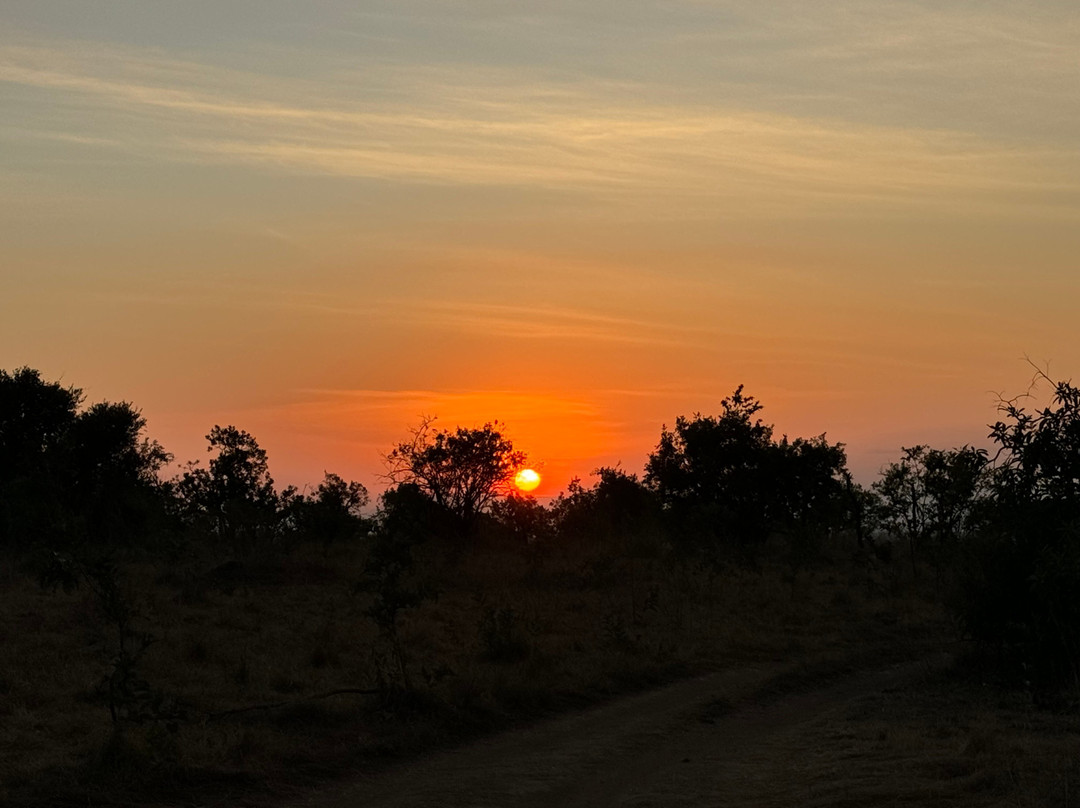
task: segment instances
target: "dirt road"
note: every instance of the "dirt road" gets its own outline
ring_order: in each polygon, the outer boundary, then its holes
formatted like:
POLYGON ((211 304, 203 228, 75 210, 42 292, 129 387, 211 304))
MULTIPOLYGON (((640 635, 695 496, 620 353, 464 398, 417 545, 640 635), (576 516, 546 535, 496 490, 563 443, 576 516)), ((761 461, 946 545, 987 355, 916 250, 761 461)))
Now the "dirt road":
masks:
POLYGON ((453 806, 527 807, 690 806, 737 804, 774 767, 780 777, 785 766, 797 765, 786 737, 799 731, 806 738, 807 725, 861 696, 881 692, 945 663, 941 658, 848 675, 816 689, 763 699, 751 697, 777 673, 747 669, 711 674, 492 737, 324 792, 296 804, 298 808, 344 808, 378 806, 449 808, 453 806))

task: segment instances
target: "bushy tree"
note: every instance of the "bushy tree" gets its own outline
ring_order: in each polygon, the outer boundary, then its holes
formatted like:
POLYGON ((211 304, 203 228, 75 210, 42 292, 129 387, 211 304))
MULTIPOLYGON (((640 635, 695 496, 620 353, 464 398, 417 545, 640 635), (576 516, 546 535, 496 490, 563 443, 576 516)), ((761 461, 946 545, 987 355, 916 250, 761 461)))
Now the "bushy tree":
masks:
POLYGON ((146 423, 140 412, 127 402, 115 403, 104 402, 94 405, 77 415, 64 442, 64 452, 68 460, 62 472, 69 493, 71 509, 81 514, 87 534, 99 542, 108 544, 129 543, 136 537, 150 533, 155 523, 161 523, 165 507, 165 494, 158 476, 162 468, 173 459, 156 441, 143 437, 146 423))
POLYGON ((598 479, 592 487, 586 488, 576 479, 572 481, 566 494, 561 495, 554 503, 552 509, 558 533, 571 541, 590 543, 609 552, 623 555, 657 551, 665 536, 662 526, 660 503, 655 492, 643 484, 635 474, 629 474, 618 468, 602 467, 592 472, 598 479))
POLYGON ((414 432, 411 440, 398 444, 385 458, 389 480, 396 484, 408 483, 430 498, 451 517, 460 533, 468 533, 475 524, 478 515, 486 510, 497 498, 510 492, 514 476, 525 464, 525 453, 514 450, 512 442, 502 434, 502 424, 490 422, 479 428, 459 427, 453 430, 433 430, 433 419, 426 419, 414 432))
POLYGON ((520 546, 541 545, 550 542, 554 529, 553 514, 533 497, 528 495, 512 493, 492 504, 491 511, 497 522, 510 532, 520 546))
POLYGON ((981 506, 986 501, 989 479, 986 451, 967 446, 950 450, 938 450, 922 445, 902 449, 903 455, 901 460, 886 467, 872 487, 879 497, 879 514, 882 527, 907 540, 913 572, 917 570, 917 558, 926 549, 930 549, 939 560, 975 529, 981 506))
POLYGON ((82 391, 73 387, 63 387, 59 382, 45 382, 37 370, 25 366, 12 372, 0 369, 0 479, 6 481, 39 468, 68 432, 84 397, 82 391))
POLYGON ((699 541, 720 538, 743 544, 759 543, 768 533, 770 500, 772 427, 754 416, 763 408, 754 397, 745 395, 741 384, 731 396, 722 400, 720 416, 678 416, 673 431, 663 427, 658 447, 647 459, 645 481, 658 495, 662 504, 681 528, 685 538, 694 533, 699 541))
POLYGON ((836 507, 840 505, 845 484, 846 454, 842 444, 829 444, 824 434, 810 439, 798 438, 790 441, 785 435, 776 446, 776 456, 778 503, 780 513, 790 521, 810 523, 821 521, 831 521, 836 507))
POLYGON ((7 545, 24 547, 42 541, 56 542, 66 526, 61 507, 61 494, 54 474, 62 464, 58 449, 74 420, 83 395, 81 390, 43 381, 38 370, 24 367, 10 373, 0 369, 0 541, 7 545))
POLYGON ((304 538, 321 541, 326 547, 335 542, 350 541, 368 532, 368 526, 362 512, 369 502, 369 495, 365 486, 355 481, 346 481, 339 475, 327 472, 323 480, 310 495, 304 496, 296 493, 294 489, 288 489, 282 496, 284 508, 295 530, 304 538))
POLYGON ((174 484, 184 515, 192 523, 214 534, 236 549, 245 551, 274 540, 277 531, 279 499, 268 470, 267 455, 251 434, 236 427, 215 425, 207 436, 209 452, 213 454, 205 469, 192 462, 174 484))
POLYGON ((146 421, 132 404, 101 402, 81 411, 82 390, 42 380, 39 371, 24 367, 12 373, 0 370, 0 542, 23 547, 40 543, 55 548, 85 544, 108 545, 145 540, 153 522, 165 512, 158 472, 171 458, 158 444, 144 437, 146 421))
POLYGON ((802 531, 820 527, 843 510, 835 504, 843 493, 846 458, 841 444, 829 444, 823 435, 817 438, 773 441, 773 428, 756 416, 763 406, 739 386, 731 396, 722 400, 720 416, 695 415, 692 419, 679 416, 673 430, 663 429, 659 444, 647 461, 645 482, 655 493, 683 541, 708 546, 721 542, 751 549, 761 544, 773 531, 802 531))
POLYGON ((810 439, 798 438, 789 441, 786 435, 772 450, 774 474, 773 481, 774 501, 771 511, 774 527, 788 534, 791 545, 793 563, 800 565, 818 556, 821 540, 838 528, 850 526, 858 530, 858 514, 852 512, 851 481, 846 466, 846 454, 842 444, 830 444, 824 434, 810 439))
POLYGON ((1053 382, 1041 376, 1053 386, 1052 403, 1031 413, 1022 407, 1019 399, 1003 402, 1000 407, 1003 418, 992 426, 990 436, 1000 447, 1002 456, 996 489, 999 499, 1022 509, 1035 506, 1067 521, 1080 515, 1080 389, 1068 382, 1053 382))
POLYGON ((970 549, 963 570, 960 608, 966 627, 975 639, 997 647, 1002 659, 1015 664, 1038 693, 1065 685, 1080 691, 1080 547, 1080 389, 1068 382, 1053 382, 1039 374, 1054 387, 1051 403, 1031 412, 1017 400, 1001 403, 1002 418, 992 426, 990 435, 1001 449, 993 480, 990 518, 970 549))

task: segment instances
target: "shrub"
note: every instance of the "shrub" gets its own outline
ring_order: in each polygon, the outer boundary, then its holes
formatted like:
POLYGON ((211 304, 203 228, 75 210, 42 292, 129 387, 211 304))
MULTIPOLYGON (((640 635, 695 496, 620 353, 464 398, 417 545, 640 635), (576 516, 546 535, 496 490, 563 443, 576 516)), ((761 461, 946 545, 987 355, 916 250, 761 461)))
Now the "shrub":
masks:
POLYGON ((961 572, 958 611, 969 634, 985 646, 995 647, 999 656, 1039 692, 1065 687, 1080 688, 1080 524, 1080 390, 1069 383, 1055 382, 1051 404, 1031 413, 1014 400, 1001 403, 1002 419, 992 427, 991 437, 1001 446, 999 466, 994 471, 988 525, 971 544, 961 572))

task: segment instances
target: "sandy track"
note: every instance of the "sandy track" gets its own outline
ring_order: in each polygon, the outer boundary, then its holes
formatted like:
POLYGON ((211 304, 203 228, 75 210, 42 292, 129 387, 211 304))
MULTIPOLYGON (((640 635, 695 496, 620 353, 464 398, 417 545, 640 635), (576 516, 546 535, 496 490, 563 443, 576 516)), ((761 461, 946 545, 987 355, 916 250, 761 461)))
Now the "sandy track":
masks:
POLYGON ((707 675, 491 737, 311 796, 293 805, 311 808, 459 806, 526 807, 718 805, 740 800, 740 790, 750 786, 740 776, 739 762, 749 755, 760 761, 785 735, 860 696, 891 688, 946 661, 941 657, 883 669, 857 673, 812 690, 759 701, 746 698, 777 672, 747 669, 707 675), (716 704, 735 703, 734 709, 718 710, 716 704))

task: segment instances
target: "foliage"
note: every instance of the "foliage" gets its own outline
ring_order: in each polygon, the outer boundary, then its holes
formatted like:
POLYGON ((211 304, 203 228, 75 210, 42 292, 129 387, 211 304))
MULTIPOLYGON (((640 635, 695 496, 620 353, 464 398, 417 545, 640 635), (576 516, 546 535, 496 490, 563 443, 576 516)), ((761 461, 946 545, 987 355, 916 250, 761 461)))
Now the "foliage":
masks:
POLYGON ((886 467, 872 487, 879 497, 879 515, 882 526, 887 530, 907 540, 912 568, 917 570, 917 559, 925 547, 932 549, 938 557, 954 548, 958 542, 971 535, 980 517, 980 509, 987 497, 989 480, 987 452, 967 446, 951 450, 940 450, 919 445, 904 449, 901 460, 886 467))
POLYGON ((592 473, 599 479, 592 487, 585 489, 577 478, 571 482, 565 495, 560 495, 553 504, 552 510, 559 534, 575 541, 624 554, 642 553, 648 550, 655 553, 664 534, 660 505, 656 494, 635 476, 617 468, 601 467, 592 473))
POLYGON ((673 431, 663 427, 659 444, 647 461, 645 481, 658 495, 662 504, 681 529, 684 540, 695 534, 698 540, 721 539, 744 543, 759 543, 768 533, 768 490, 770 486, 769 452, 773 428, 754 417, 763 407, 754 397, 744 395, 741 384, 732 395, 721 402, 721 416, 704 416, 698 413, 691 419, 679 415, 673 431))
POLYGON ((792 541, 793 557, 803 562, 816 553, 821 539, 835 528, 850 521, 849 476, 846 470, 846 454, 842 444, 830 444, 824 434, 810 439, 798 438, 790 442, 786 435, 772 450, 775 454, 775 503, 773 511, 776 525, 788 534, 792 541))
POLYGON ((279 500, 269 473, 267 455, 251 434, 234 426, 215 426, 206 437, 209 443, 207 451, 214 454, 205 469, 193 461, 174 484, 183 512, 188 520, 207 530, 235 549, 245 551, 267 543, 275 537, 279 500))
POLYGON ((844 513, 844 523, 849 526, 855 536, 858 548, 862 549, 873 545, 872 532, 876 526, 877 516, 880 506, 880 498, 875 491, 856 482, 849 470, 845 469, 840 473, 843 480, 844 493, 842 498, 844 513))
POLYGON ((313 493, 308 496, 299 495, 291 488, 282 493, 283 506, 292 527, 301 537, 318 540, 326 547, 333 543, 354 540, 367 533, 368 527, 361 510, 370 502, 368 491, 361 483, 354 481, 347 482, 339 476, 328 472, 313 493))
POLYGON ((1056 518, 1069 520, 1080 515, 1080 389, 1068 382, 1051 382, 1054 390, 1051 405, 1030 413, 1015 400, 1002 402, 999 409, 1005 420, 1000 420, 992 426, 990 436, 1000 446, 1004 456, 999 474, 997 489, 999 498, 1013 506, 1024 508, 1038 505, 1040 510, 1053 511, 1056 518))
POLYGON ((537 501, 534 496, 512 493, 493 503, 491 507, 492 514, 497 522, 509 530, 519 545, 526 546, 544 545, 550 542, 555 530, 553 513, 537 501))
POLYGON ((112 636, 106 647, 111 649, 110 670, 100 681, 96 691, 106 704, 115 732, 122 732, 126 725, 159 724, 169 733, 177 732, 180 721, 187 719, 187 709, 180 701, 149 685, 140 673, 140 661, 156 640, 153 635, 135 630, 137 613, 130 594, 125 591, 117 563, 107 556, 87 560, 71 554, 52 552, 40 571, 39 580, 42 587, 53 590, 59 587, 69 592, 84 584, 93 592, 99 618, 105 625, 112 636))
POLYGON ((990 519, 966 560, 959 611, 971 636, 985 644, 996 646, 1002 659, 1018 666, 1037 692, 1065 685, 1080 691, 1080 528, 1080 390, 1069 382, 1051 382, 1054 390, 1050 405, 1030 412, 1014 400, 1000 404, 1001 419, 992 426, 990 435, 1000 447, 999 463, 994 473, 990 519))
POLYGON ((745 549, 759 546, 775 530, 805 534, 812 529, 823 529, 841 517, 846 458, 841 444, 829 445, 822 434, 819 438, 773 441, 773 427, 755 416, 763 406, 739 386, 731 396, 722 400, 720 416, 677 417, 674 430, 663 429, 659 444, 647 461, 645 482, 656 494, 683 542, 711 544, 732 543, 745 549))
POLYGON ((98 545, 128 544, 144 540, 164 514, 164 492, 156 475, 171 458, 158 443, 143 437, 146 421, 130 403, 99 403, 80 411, 83 395, 80 390, 43 381, 38 371, 24 367, 10 374, 0 369, 0 543, 25 547, 36 544, 57 547, 70 547, 89 542, 98 545))
POLYGON ((514 450, 512 442, 502 434, 500 422, 489 422, 482 427, 435 431, 432 427, 433 419, 425 419, 414 432, 411 440, 399 444, 385 457, 390 481, 397 484, 406 483, 413 485, 448 513, 462 533, 467 533, 474 525, 479 514, 485 511, 498 497, 510 493, 513 477, 525 464, 525 454, 514 450))
POLYGON ((72 510, 82 515, 85 533, 96 543, 112 546, 128 543, 137 537, 146 536, 162 519, 166 493, 158 479, 159 472, 172 458, 157 442, 141 437, 147 424, 139 412, 126 402, 112 403, 102 402, 77 415, 65 442, 66 465, 61 473, 72 510))
POLYGON ((435 595, 434 590, 416 575, 414 552, 430 535, 428 528, 432 504, 414 484, 404 483, 382 495, 382 507, 364 566, 362 579, 353 585, 356 593, 369 593, 373 598, 365 613, 378 627, 381 641, 387 646, 390 665, 385 665, 374 648, 376 672, 380 688, 386 693, 401 689, 408 691, 412 689, 406 655, 399 637, 399 621, 403 612, 415 608, 435 595))
POLYGON ((6 481, 17 474, 43 465, 49 458, 50 452, 58 446, 68 431, 84 398, 81 390, 73 387, 63 387, 57 382, 47 383, 42 380, 39 371, 24 366, 11 373, 0 369, 0 473, 6 481))

